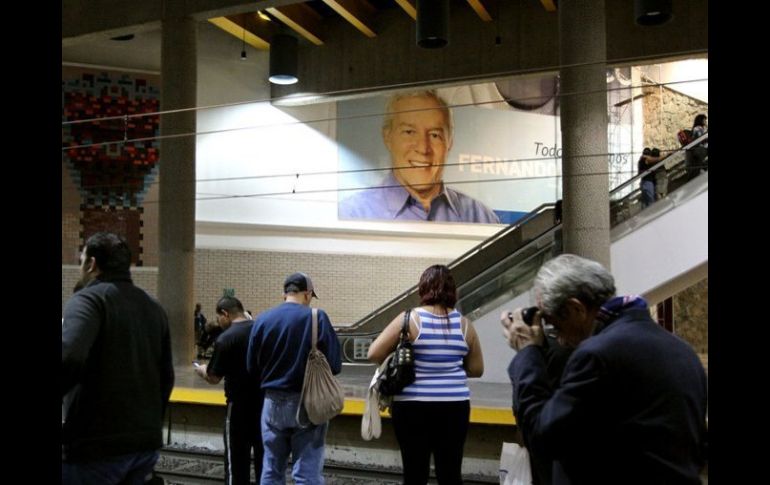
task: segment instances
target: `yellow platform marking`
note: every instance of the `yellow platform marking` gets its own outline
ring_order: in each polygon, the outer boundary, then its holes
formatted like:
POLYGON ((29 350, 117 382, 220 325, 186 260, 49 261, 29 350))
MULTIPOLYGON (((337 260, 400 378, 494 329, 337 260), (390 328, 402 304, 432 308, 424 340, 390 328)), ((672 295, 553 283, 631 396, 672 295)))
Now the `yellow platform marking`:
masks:
MULTIPOLYGON (((478 424, 498 424, 515 425, 515 420, 510 408, 499 408, 480 406, 471 406, 470 422, 478 424)), ((365 408, 364 399, 346 398, 344 407, 341 414, 346 415, 362 415, 365 408)), ((382 417, 390 418, 389 412, 379 412, 382 417)))
POLYGON ((211 405, 225 405, 226 401, 223 389, 210 390, 179 387, 174 387, 170 397, 170 402, 174 402, 211 405))
MULTIPOLYGON (((226 402, 223 389, 212 390, 176 387, 172 391, 170 402, 210 405, 225 405, 226 402)), ((471 406, 470 422, 478 424, 514 425, 515 421, 511 409, 480 406, 471 406)), ((362 416, 365 408, 364 400, 355 398, 346 398, 344 406, 341 414, 345 415, 362 416)), ((381 417, 390 418, 390 414, 386 412, 380 412, 381 417)))

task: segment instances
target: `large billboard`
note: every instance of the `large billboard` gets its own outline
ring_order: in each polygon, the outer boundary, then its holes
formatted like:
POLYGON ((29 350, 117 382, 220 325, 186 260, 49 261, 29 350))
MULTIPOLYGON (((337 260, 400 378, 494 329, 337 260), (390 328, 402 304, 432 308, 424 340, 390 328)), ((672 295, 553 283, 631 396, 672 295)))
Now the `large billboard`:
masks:
POLYGON ((416 91, 338 102, 337 138, 339 145, 339 199, 338 214, 340 219, 413 220, 455 222, 510 223, 544 203, 559 200, 561 192, 560 130, 555 97, 544 110, 544 103, 530 106, 508 102, 496 83, 436 89, 435 91, 416 91))

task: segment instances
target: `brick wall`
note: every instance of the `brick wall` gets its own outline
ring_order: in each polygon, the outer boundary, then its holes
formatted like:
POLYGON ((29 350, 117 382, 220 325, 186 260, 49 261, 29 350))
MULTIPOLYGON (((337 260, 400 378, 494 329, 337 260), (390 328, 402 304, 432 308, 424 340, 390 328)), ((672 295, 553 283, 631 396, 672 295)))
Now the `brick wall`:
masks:
MULTIPOLYGON (((448 261, 425 258, 385 257, 279 252, 264 252, 198 249, 195 256, 195 301, 202 304, 203 312, 209 319, 213 318, 215 304, 225 288, 232 288, 247 310, 261 312, 282 302, 282 285, 285 277, 295 271, 303 271, 311 276, 320 298, 314 305, 326 310, 335 325, 351 324, 415 284, 424 269, 433 264, 447 263, 448 261)), ((155 296, 157 287, 157 268, 131 268, 135 283, 155 296)), ((72 289, 79 276, 79 268, 75 266, 62 266, 62 308, 72 293, 72 289)))

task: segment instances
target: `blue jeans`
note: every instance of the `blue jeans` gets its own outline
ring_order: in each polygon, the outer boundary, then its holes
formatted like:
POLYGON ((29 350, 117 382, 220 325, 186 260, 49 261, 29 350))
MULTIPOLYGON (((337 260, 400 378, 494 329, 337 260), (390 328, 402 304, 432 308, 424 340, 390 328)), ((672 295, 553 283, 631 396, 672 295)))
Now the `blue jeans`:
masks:
POLYGON ((648 206, 652 204, 655 200, 655 183, 651 181, 641 181, 641 188, 642 192, 641 203, 643 208, 648 206))
POLYGON ((296 484, 323 485, 324 445, 328 424, 300 426, 297 422, 296 416, 300 397, 300 393, 266 390, 261 423, 264 452, 261 485, 285 484, 286 468, 290 452, 293 458, 292 476, 296 484))
POLYGON ((143 485, 147 477, 152 474, 154 466, 159 457, 159 452, 154 450, 123 455, 109 458, 99 461, 68 463, 62 462, 62 474, 61 481, 62 485, 143 485))

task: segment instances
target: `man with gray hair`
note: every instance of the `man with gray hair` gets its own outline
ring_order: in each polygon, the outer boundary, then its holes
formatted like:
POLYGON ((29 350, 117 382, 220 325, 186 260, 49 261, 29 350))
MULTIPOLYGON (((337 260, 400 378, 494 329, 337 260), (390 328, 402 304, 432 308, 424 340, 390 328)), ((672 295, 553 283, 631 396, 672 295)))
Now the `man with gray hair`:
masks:
POLYGON ((443 182, 444 166, 453 141, 453 125, 451 112, 446 102, 433 91, 429 90, 395 95, 388 102, 382 129, 383 140, 390 154, 392 170, 379 186, 361 191, 340 202, 338 214, 340 218, 359 218, 372 219, 499 223, 497 215, 482 203, 456 190, 446 187, 443 182))
POLYGON ((501 321, 505 338, 517 352, 508 369, 513 388, 513 409, 529 450, 541 460, 552 461, 552 484, 586 483, 697 484, 705 459, 706 430, 707 380, 702 364, 690 346, 658 325, 651 317, 646 301, 639 296, 616 296, 613 276, 599 263, 571 254, 563 254, 544 264, 537 274, 531 293, 538 309, 530 326, 523 322, 521 309, 503 313, 501 321), (549 384, 543 349, 543 321, 554 327, 560 343, 575 348, 566 365, 560 383, 554 387, 549 384))

